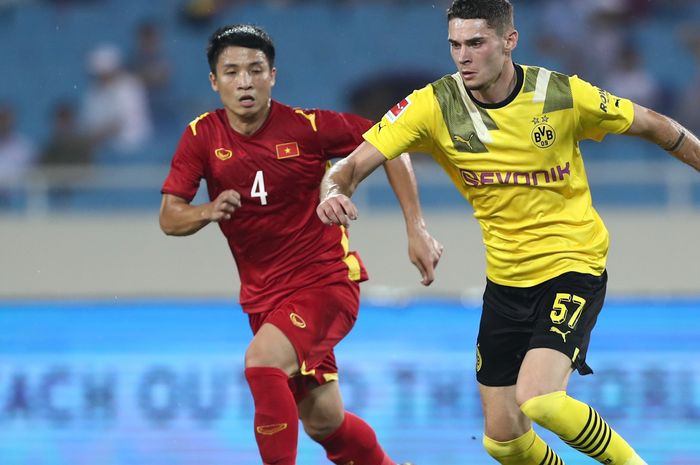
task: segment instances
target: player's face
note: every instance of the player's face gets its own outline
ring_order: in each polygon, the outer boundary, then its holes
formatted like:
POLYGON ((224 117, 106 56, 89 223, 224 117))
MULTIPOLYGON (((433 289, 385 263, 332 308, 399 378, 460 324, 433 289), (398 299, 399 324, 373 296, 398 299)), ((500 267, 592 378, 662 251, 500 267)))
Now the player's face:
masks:
POLYGON ((210 73, 210 81, 213 89, 218 92, 224 106, 228 112, 244 120, 252 120, 265 117, 270 103, 272 88, 275 83, 276 68, 271 68, 264 53, 260 50, 235 46, 228 46, 219 56, 216 66, 216 74, 210 73))
POLYGON ((502 36, 494 29, 489 27, 485 19, 466 19, 452 18, 448 24, 448 38, 452 58, 456 65, 467 88, 473 91, 478 91, 487 89, 498 80, 505 65, 511 62, 511 52, 517 42, 517 32, 513 30, 508 31, 502 36))

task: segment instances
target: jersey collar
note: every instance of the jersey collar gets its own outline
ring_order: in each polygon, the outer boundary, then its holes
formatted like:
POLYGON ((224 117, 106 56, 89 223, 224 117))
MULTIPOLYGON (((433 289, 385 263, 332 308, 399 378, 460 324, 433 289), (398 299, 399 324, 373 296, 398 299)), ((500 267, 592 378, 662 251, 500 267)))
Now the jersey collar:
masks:
POLYGON ((470 98, 476 105, 485 109, 496 109, 504 107, 514 100, 521 90, 524 82, 524 73, 523 68, 519 65, 513 62, 516 74, 516 84, 513 90, 504 101, 496 103, 484 103, 477 100, 472 94, 469 89, 465 89, 470 98))

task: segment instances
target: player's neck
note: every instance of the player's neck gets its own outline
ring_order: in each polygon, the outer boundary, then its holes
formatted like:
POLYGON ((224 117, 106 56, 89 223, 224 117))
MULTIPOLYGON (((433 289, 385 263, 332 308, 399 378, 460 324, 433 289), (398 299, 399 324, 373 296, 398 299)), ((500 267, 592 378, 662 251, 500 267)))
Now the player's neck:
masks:
POLYGON ((227 117, 229 124, 234 131, 244 136, 250 136, 260 129, 266 121, 271 109, 271 105, 269 103, 265 108, 258 113, 247 117, 243 117, 234 113, 227 109, 226 110, 227 117))
POLYGON ((484 89, 471 91, 474 98, 480 102, 488 104, 497 104, 504 101, 511 95, 517 84, 517 74, 515 70, 515 66, 512 62, 508 62, 503 68, 496 80, 490 85, 484 89))

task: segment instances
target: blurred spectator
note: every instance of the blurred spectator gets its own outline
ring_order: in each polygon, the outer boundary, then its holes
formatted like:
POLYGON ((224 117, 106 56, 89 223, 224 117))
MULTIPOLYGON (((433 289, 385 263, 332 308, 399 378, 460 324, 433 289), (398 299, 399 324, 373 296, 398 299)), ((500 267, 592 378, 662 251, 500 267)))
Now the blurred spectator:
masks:
POLYGON ((656 79, 644 65, 636 48, 631 44, 627 44, 622 49, 613 66, 606 72, 607 76, 601 83, 602 87, 616 95, 630 99, 641 105, 661 111, 660 107, 661 88, 656 79))
POLYGON ((50 202, 53 207, 63 207, 68 204, 73 194, 74 184, 84 179, 88 172, 86 168, 92 165, 93 159, 93 143, 88 136, 80 131, 77 125, 76 110, 72 104, 67 102, 60 102, 54 106, 52 114, 52 132, 42 150, 40 163, 43 167, 52 168, 44 173, 55 187, 50 190, 50 202), (53 169, 67 167, 82 169, 60 170, 53 169))
POLYGON ((349 91, 348 101, 350 112, 376 122, 392 107, 415 89, 420 88, 442 76, 438 73, 414 71, 410 72, 386 72, 366 77, 358 81, 349 91))
MULTIPOLYGON (((319 0, 184 0, 179 10, 182 21, 190 26, 201 27, 209 27, 213 21, 219 19, 226 14, 227 9, 246 5, 263 4, 272 8, 278 9, 291 8, 301 4, 310 4, 319 3, 319 0)), ((348 5, 362 2, 356 0, 325 0, 334 5, 348 5)), ((385 3, 398 3, 400 0, 381 0, 385 3)), ((366 3, 382 3, 375 0, 361 0, 366 3)), ((407 0, 401 0, 405 3, 407 0)))
POLYGON ((590 1, 570 0, 547 0, 542 7, 542 19, 538 28, 537 47, 542 54, 552 57, 559 62, 558 68, 567 73, 577 74, 582 78, 594 84, 599 84, 620 53, 623 46, 629 18, 628 4, 623 0, 594 0, 590 1))
POLYGON ((10 103, 0 103, 0 205, 7 205, 11 203, 12 185, 23 178, 35 163, 37 155, 34 145, 29 139, 17 131, 15 125, 15 109, 10 103))
POLYGON ((183 21, 191 26, 208 27, 211 21, 220 16, 227 8, 235 3, 240 3, 235 0, 185 0, 180 10, 183 21))
POLYGON ((54 108, 52 115, 53 119, 52 132, 42 150, 40 161, 41 165, 50 166, 91 165, 93 159, 93 144, 89 137, 80 131, 77 125, 76 111, 73 105, 67 102, 59 102, 54 108))
POLYGON ((171 70, 170 62, 163 48, 162 31, 157 21, 148 20, 140 24, 137 30, 136 45, 130 64, 130 68, 141 80, 145 87, 152 116, 157 130, 168 129, 173 122, 172 90, 170 86, 171 70))
POLYGON ((145 87, 142 82, 131 73, 124 69, 121 52, 113 45, 100 45, 89 53, 87 63, 88 71, 94 80, 84 97, 81 114, 83 127, 91 138, 99 143, 100 147, 113 150, 118 154, 133 154, 143 147, 152 135, 152 121, 149 113, 145 87))
POLYGON ((684 89, 681 90, 679 102, 675 114, 677 119, 690 130, 696 134, 700 134, 700 26, 696 23, 680 30, 681 38, 686 45, 691 51, 695 59, 695 75, 684 89))
POLYGON ((81 7, 87 5, 96 4, 101 2, 104 0, 44 0, 49 4, 58 8, 81 7))
MULTIPOLYGON (((350 112, 376 122, 380 120, 386 112, 412 92, 441 77, 440 73, 436 73, 416 71, 409 72, 401 71, 382 73, 362 79, 350 89, 348 102, 350 112)), ((430 160, 430 156, 421 156, 417 154, 411 154, 412 163, 420 163, 430 160)))

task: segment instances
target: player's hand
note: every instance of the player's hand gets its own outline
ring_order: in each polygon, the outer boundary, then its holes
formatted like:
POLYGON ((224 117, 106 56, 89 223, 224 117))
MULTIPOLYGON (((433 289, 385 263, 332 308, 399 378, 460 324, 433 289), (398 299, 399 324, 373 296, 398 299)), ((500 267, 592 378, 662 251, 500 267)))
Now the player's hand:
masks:
POLYGON ((356 220, 358 216, 358 211, 356 207, 348 196, 341 194, 335 194, 328 197, 319 204, 316 210, 318 216, 324 224, 330 225, 333 224, 348 226, 351 220, 356 220))
POLYGON ((217 222, 230 219, 236 209, 240 208, 241 204, 240 194, 234 190, 225 190, 218 195, 217 198, 210 202, 208 207, 205 211, 205 215, 209 221, 217 222))
POLYGON ((408 239, 409 259, 417 267, 422 277, 421 282, 424 286, 428 286, 434 281, 435 269, 440 259, 444 249, 443 245, 431 236, 424 227, 417 227, 410 231, 409 230, 408 239))

